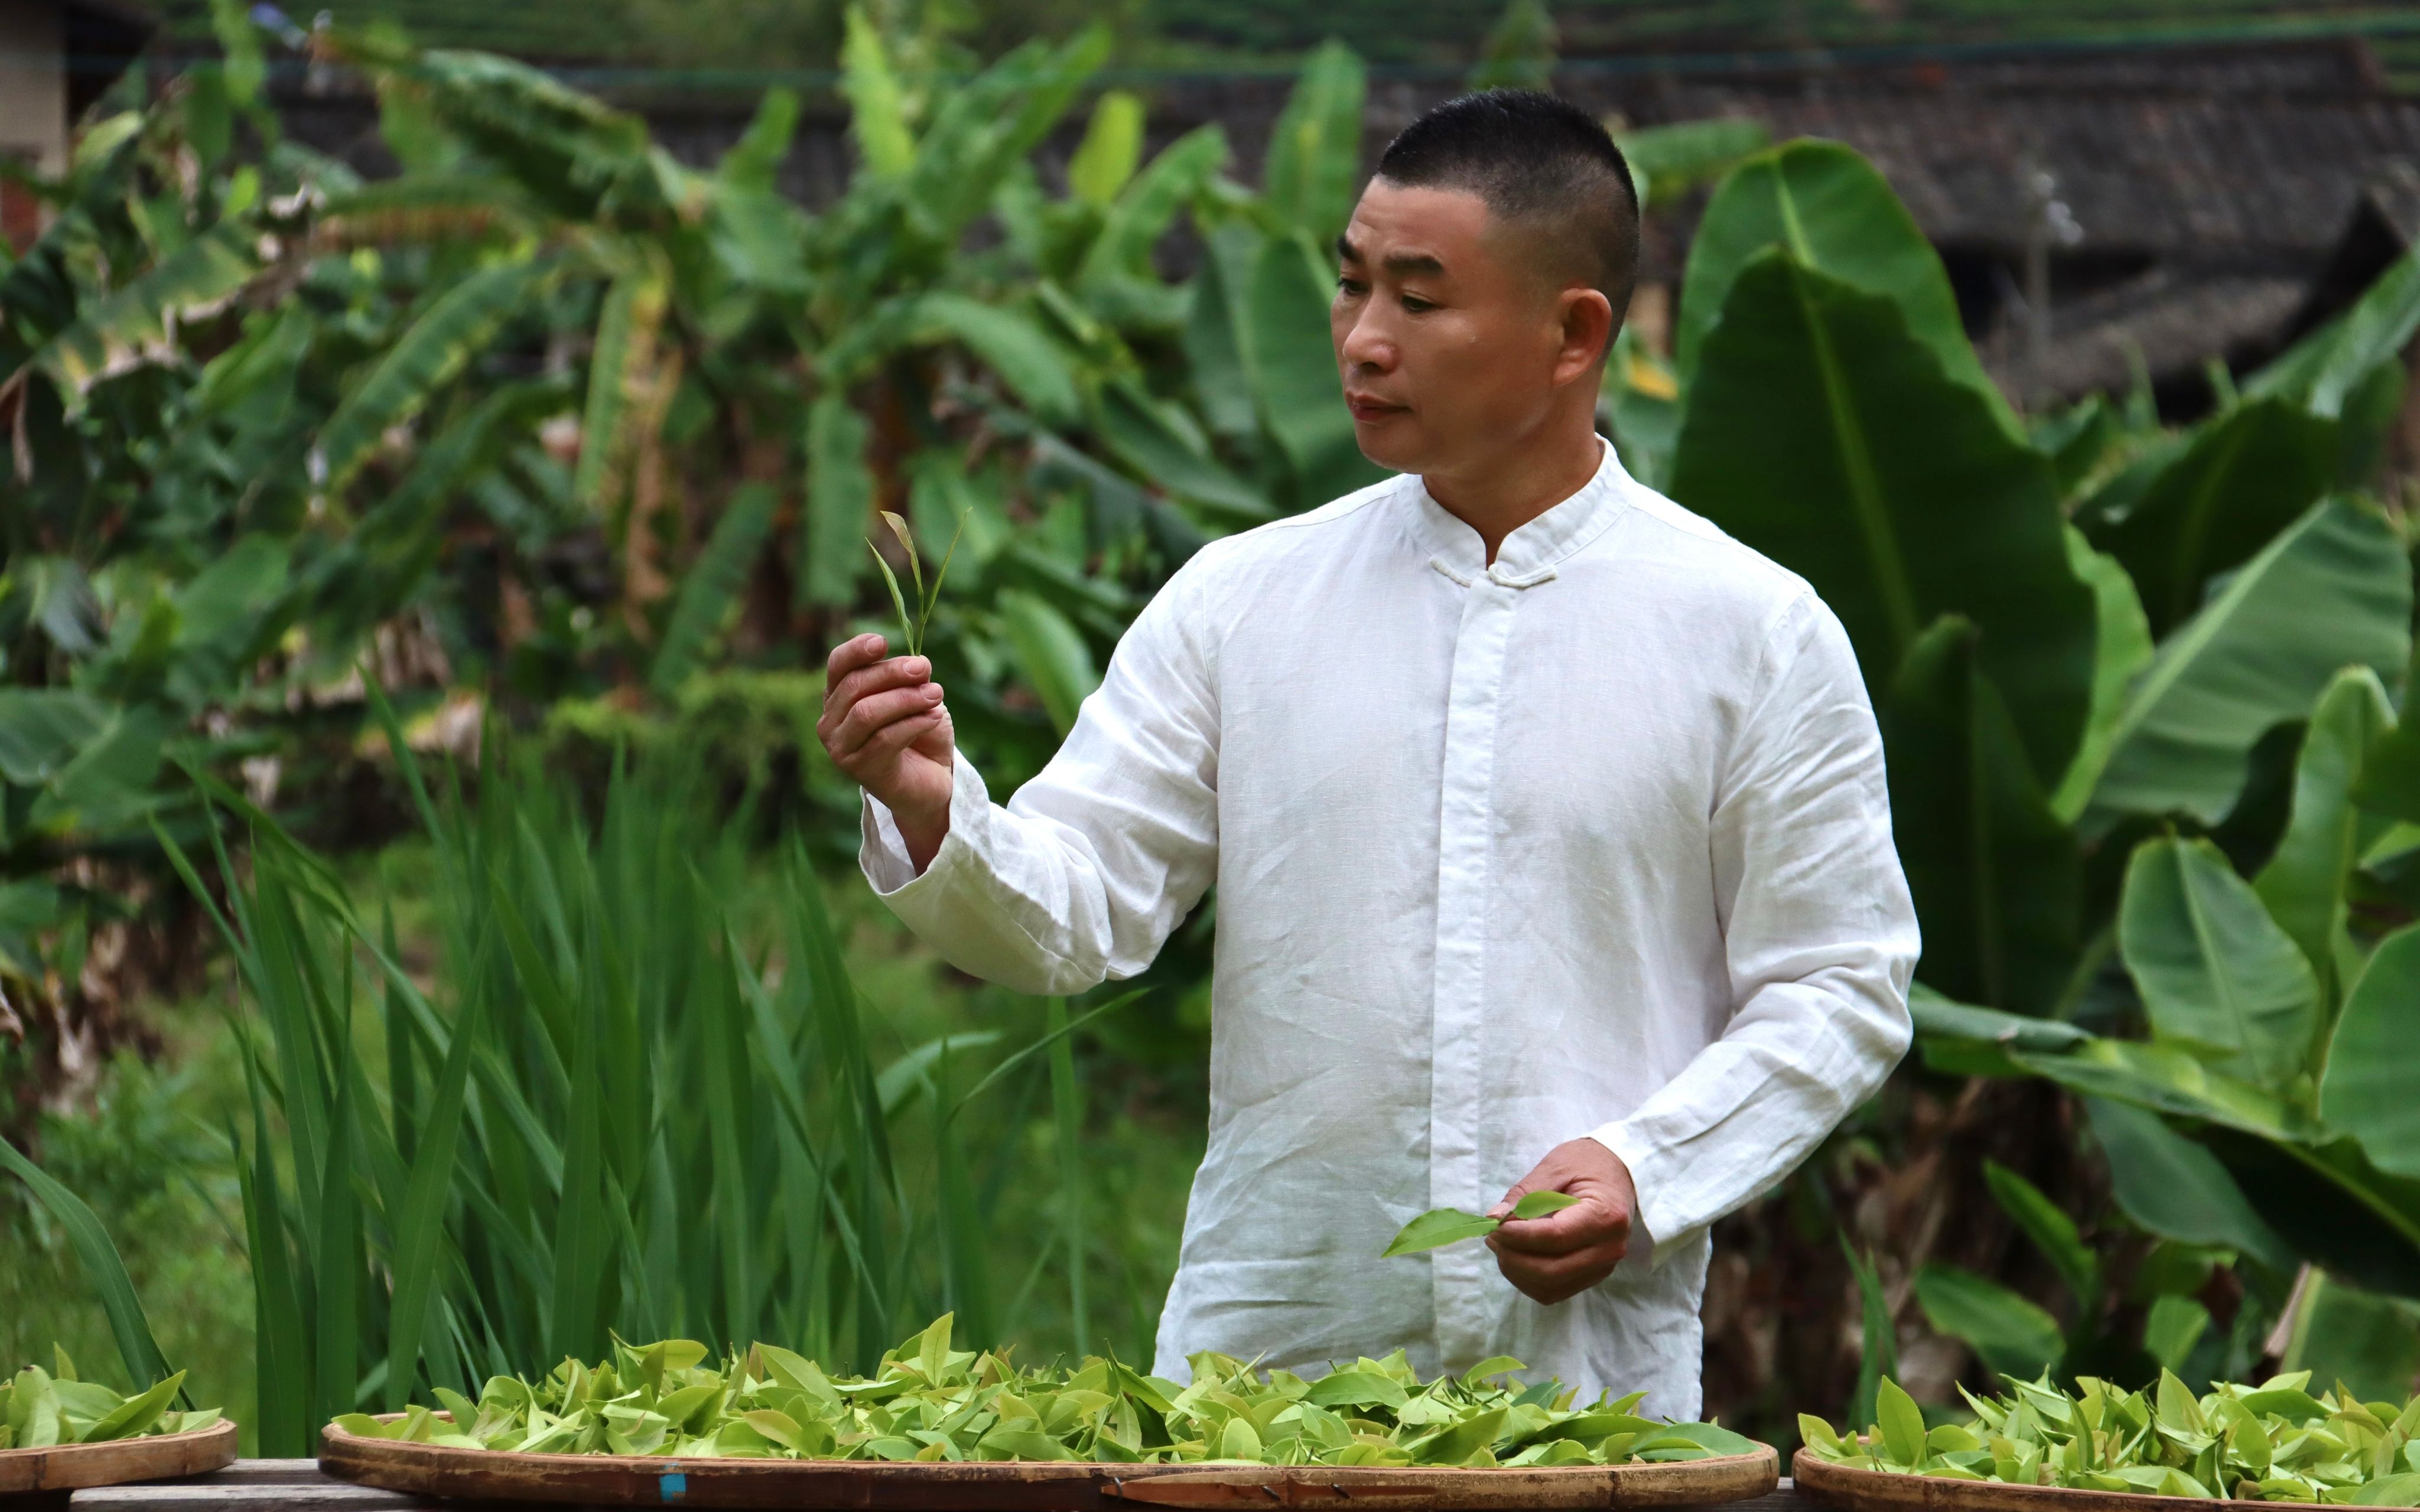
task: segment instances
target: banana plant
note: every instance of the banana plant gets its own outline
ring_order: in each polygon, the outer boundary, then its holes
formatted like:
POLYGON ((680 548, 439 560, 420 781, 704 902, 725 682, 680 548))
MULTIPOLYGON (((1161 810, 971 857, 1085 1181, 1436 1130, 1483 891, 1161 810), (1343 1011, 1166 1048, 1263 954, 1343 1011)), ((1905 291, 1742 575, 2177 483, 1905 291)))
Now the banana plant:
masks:
MULTIPOLYGON (((2399 262, 2350 310, 2235 389, 2197 425, 2163 431, 2146 403, 2100 400, 2028 423, 1993 389, 1962 332, 1940 264, 1878 174, 1844 147, 1789 142, 1745 159, 1715 189, 1692 248, 1666 395, 1609 406, 1619 442, 1656 463, 1672 496, 1806 578, 1839 614, 1862 664, 1886 743, 1896 835, 1926 937, 1915 1010, 1926 1061, 1937 1073, 2045 1079, 2079 1096, 2110 1173, 2118 1223, 2182 1253, 2242 1261, 2271 1307, 2304 1260, 2375 1290, 2420 1296, 2420 1120, 2408 1114, 2412 1004, 2420 1004, 2420 729, 2406 717, 2413 606, 2412 544, 2397 518, 2362 494, 2379 457, 2381 395, 2400 394, 2400 352, 2420 326, 2420 259, 2399 262)), ((1993 1171, 1992 1195, 2060 1278, 2070 1322, 1994 1280, 1935 1262, 1912 1278, 1921 1310, 1994 1370, 2089 1369, 2141 1375, 2147 1361, 2253 1364, 2182 1288, 2146 1294, 2140 1336, 2111 1337, 2116 1278, 2016 1172, 1993 1171)))

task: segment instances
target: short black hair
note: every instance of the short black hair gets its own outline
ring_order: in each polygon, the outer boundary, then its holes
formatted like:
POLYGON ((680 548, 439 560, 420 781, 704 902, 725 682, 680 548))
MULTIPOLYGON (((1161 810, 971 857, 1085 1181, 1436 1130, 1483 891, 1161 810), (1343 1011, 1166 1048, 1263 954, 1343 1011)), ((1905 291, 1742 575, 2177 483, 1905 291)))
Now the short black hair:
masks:
POLYGON ((1496 218, 1537 234, 1543 267, 1555 278, 1596 287, 1610 301, 1617 328, 1623 317, 1637 276, 1640 208, 1627 162, 1602 122, 1575 104, 1537 90, 1495 88, 1453 98, 1419 116, 1389 144, 1377 164, 1376 176, 1402 186, 1453 189, 1477 194, 1496 218))

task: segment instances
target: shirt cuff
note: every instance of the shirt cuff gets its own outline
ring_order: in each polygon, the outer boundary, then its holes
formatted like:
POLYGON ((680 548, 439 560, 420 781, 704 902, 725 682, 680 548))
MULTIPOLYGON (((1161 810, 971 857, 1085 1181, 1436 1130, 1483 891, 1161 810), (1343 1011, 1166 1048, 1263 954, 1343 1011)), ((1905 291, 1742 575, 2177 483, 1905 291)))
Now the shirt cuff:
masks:
POLYGON ((1670 1187, 1657 1149, 1621 1121, 1607 1123, 1588 1134, 1613 1153, 1629 1171, 1636 1198, 1631 1235, 1623 1258, 1625 1267, 1635 1262, 1639 1269, 1652 1271, 1672 1246, 1658 1242, 1659 1234, 1668 1240, 1676 1236, 1667 1227, 1668 1204, 1662 1199, 1670 1187))
POLYGON ((918 874, 892 810, 869 793, 861 795, 860 867, 876 895, 888 901, 911 899, 919 893, 946 887, 954 875, 973 862, 975 838, 989 816, 988 790, 979 774, 962 752, 954 752, 949 827, 931 863, 918 874))

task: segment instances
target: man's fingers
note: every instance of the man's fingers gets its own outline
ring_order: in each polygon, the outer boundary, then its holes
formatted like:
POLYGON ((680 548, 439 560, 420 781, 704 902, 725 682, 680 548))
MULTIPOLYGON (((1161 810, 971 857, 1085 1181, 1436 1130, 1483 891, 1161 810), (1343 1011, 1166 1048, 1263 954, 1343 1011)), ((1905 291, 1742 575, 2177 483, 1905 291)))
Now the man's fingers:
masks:
POLYGON ((1521 1292, 1545 1304, 1557 1303, 1599 1283, 1609 1276, 1625 1251, 1621 1245, 1602 1245, 1565 1256, 1543 1257, 1498 1252, 1499 1270, 1521 1292))
POLYGON ((1585 1199, 1577 1204, 1537 1219, 1507 1222, 1491 1236, 1489 1242, 1499 1249, 1528 1255, 1552 1256, 1574 1253, 1595 1244, 1627 1239, 1628 1216, 1611 1214, 1601 1203, 1585 1199))
POLYGON ((874 735, 899 721, 933 714, 940 702, 941 689, 939 684, 923 683, 919 686, 872 694, 855 701, 835 729, 833 743, 836 757, 846 758, 863 747, 874 735))
POLYGON ((1508 1219, 1512 1208, 1530 1189, 1528 1179, 1525 1178, 1523 1181, 1512 1187, 1497 1204, 1487 1210, 1484 1216, 1503 1220, 1508 1219))
POLYGON ((861 764, 895 756, 940 724, 947 717, 942 711, 936 709, 923 715, 895 720, 874 733, 856 749, 851 758, 852 764, 861 764))
POLYGON ((880 634, 868 633, 855 637, 834 647, 828 659, 828 696, 850 672, 881 659, 887 644, 880 634))
POLYGON ((896 657, 861 667, 828 687, 823 715, 833 721, 845 716, 854 702, 872 694, 896 687, 912 687, 929 678, 932 665, 925 657, 896 657))

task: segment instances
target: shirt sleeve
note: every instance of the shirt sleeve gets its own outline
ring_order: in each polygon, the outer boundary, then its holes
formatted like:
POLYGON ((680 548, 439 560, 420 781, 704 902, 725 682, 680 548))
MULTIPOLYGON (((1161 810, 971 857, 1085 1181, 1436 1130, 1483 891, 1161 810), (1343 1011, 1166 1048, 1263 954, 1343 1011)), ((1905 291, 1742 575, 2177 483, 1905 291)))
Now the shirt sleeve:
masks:
POLYGON ((917 875, 889 810, 868 795, 863 804, 861 865, 875 890, 908 926, 960 970, 1027 994, 1066 995, 1140 972, 1209 887, 1216 871, 1218 720, 1215 682, 1194 624, 1202 563, 1199 556, 1158 592, 1121 640, 1100 687, 1082 703, 1076 725, 1047 766, 1003 807, 991 803, 985 782, 962 750, 954 758, 949 832, 924 873, 917 875))
POLYGON ((1881 737, 1853 651, 1838 619, 1809 592, 1783 609, 1765 641, 1760 683, 1728 760, 1712 818, 1712 856, 1735 1011, 1722 1035, 1631 1115, 1592 1132, 1632 1172, 1652 1265, 1686 1235, 1740 1207, 1792 1170, 1856 1105, 1874 1092, 1906 1050, 1913 1030, 1905 998, 1919 948, 1915 911, 1894 847, 1881 737))

